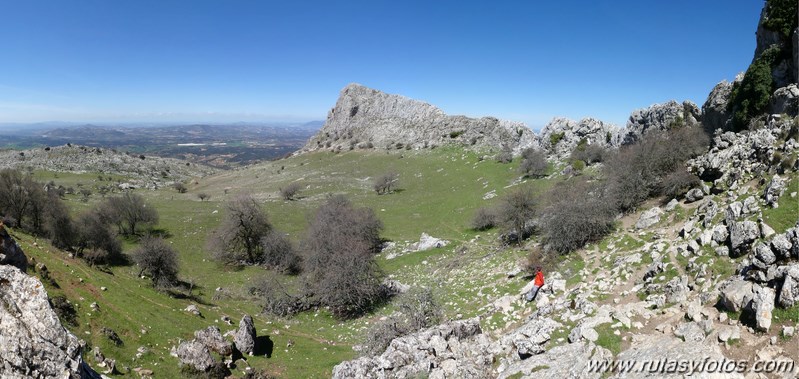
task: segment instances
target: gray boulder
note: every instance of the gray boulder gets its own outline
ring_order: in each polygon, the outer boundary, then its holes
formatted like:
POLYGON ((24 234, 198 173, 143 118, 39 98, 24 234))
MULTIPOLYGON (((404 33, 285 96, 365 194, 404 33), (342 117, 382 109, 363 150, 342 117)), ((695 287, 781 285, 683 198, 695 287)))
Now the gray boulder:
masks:
POLYGON ((642 213, 635 225, 637 229, 644 229, 649 227, 659 222, 661 217, 664 213, 662 209, 656 206, 642 213))
POLYGON ((768 265, 774 264, 776 262, 777 258, 769 246, 759 241, 755 247, 755 258, 759 260, 765 264, 768 265))
POLYGON ((696 322, 686 322, 680 324, 675 328, 674 333, 677 337, 681 337, 684 341, 690 343, 694 343, 703 341, 705 337, 705 333, 703 328, 696 322))
POLYGON ((524 357, 543 353, 545 349, 544 347, 551 337, 552 332, 556 329, 561 326, 561 324, 549 318, 540 318, 527 323, 510 335, 512 345, 516 347, 517 352, 520 357, 524 357))
POLYGON ((757 223, 748 220, 741 222, 734 222, 729 226, 730 242, 731 249, 734 251, 748 251, 750 244, 760 236, 760 232, 757 223))
POLYGON ((796 116, 799 111, 799 88, 794 82, 785 87, 779 88, 773 93, 770 103, 771 114, 787 114, 791 116, 796 116))
POLYGON ((773 251, 781 258, 785 259, 790 257, 791 250, 792 244, 788 237, 784 234, 780 234, 775 236, 770 242, 773 251))
POLYGON ((3 305, 0 309, 0 322, 2 329, 0 336, 0 376, 11 378, 67 378, 71 379, 100 378, 99 374, 93 371, 81 358, 82 344, 77 337, 63 327, 48 301, 48 297, 43 285, 38 279, 26 275, 17 268, 0 264, 0 301, 3 305))
POLYGON ((713 227, 712 232, 712 240, 720 245, 726 242, 729 235, 728 231, 726 226, 720 224, 713 227))
POLYGON ((700 200, 704 198, 704 192, 699 188, 695 188, 688 191, 685 196, 686 203, 691 203, 700 200))
POLYGON ((190 341, 184 341, 171 351, 171 355, 176 356, 179 360, 181 364, 193 367, 197 370, 204 372, 210 369, 216 363, 208 347, 204 344, 196 340, 192 340, 190 341))
POLYGON ((250 355, 254 354, 255 349, 256 331, 254 327, 254 323, 252 317, 246 314, 240 321, 238 329, 234 335, 234 341, 237 348, 242 352, 250 355))
POLYGON ((763 194, 763 198, 769 206, 776 208, 778 204, 779 197, 782 195, 786 188, 786 181, 778 176, 780 175, 774 175, 765 188, 763 194))
MULTIPOLYGON (((795 305, 799 300, 799 266, 795 265, 791 265, 782 270, 783 280, 777 299, 779 305, 784 308, 789 308, 795 305)), ((775 273, 775 277, 780 273, 775 273)))
POLYGON ((719 305, 725 310, 733 312, 740 312, 751 304, 754 294, 753 284, 749 282, 736 277, 729 280, 722 284, 720 291, 719 305))
POLYGON ((763 331, 768 331, 771 325, 772 319, 772 312, 774 308, 775 293, 774 289, 767 287, 756 286, 752 303, 752 310, 754 313, 757 329, 763 331))
POLYGON ((667 303, 671 303, 675 304, 684 302, 687 298, 690 290, 688 287, 688 282, 687 277, 683 276, 679 276, 672 279, 665 284, 664 290, 665 300, 667 303))
POLYGON ((203 344, 211 350, 223 356, 228 356, 232 354, 232 347, 231 343, 225 340, 217 326, 209 326, 208 328, 196 331, 194 332, 196 341, 203 344))

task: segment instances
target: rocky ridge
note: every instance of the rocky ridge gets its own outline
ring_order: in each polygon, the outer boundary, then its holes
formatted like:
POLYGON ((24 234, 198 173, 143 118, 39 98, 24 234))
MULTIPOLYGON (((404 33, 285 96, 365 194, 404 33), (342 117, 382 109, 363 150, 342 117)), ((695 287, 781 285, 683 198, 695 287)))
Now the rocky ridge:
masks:
POLYGON ((447 115, 437 107, 424 102, 397 95, 392 95, 357 84, 350 84, 342 90, 334 108, 329 111, 325 125, 299 152, 307 152, 321 149, 346 150, 358 148, 397 149, 410 149, 431 148, 450 143, 456 143, 479 148, 509 149, 518 153, 521 149, 534 144, 533 132, 522 123, 500 120, 492 117, 474 118, 447 115))
POLYGON ((343 89, 335 106, 330 111, 324 126, 297 154, 320 150, 344 151, 356 149, 426 149, 449 144, 454 144, 476 149, 499 151, 505 150, 517 155, 525 148, 543 149, 547 151, 553 159, 563 159, 580 143, 594 144, 607 148, 616 148, 624 144, 634 143, 645 134, 657 130, 667 130, 675 125, 698 122, 701 118, 701 110, 694 104, 688 101, 681 103, 670 101, 634 111, 631 115, 625 129, 590 117, 579 121, 557 117, 548 123, 538 136, 523 123, 500 120, 492 117, 474 118, 447 115, 437 107, 424 102, 386 93, 357 84, 350 84, 343 89))
POLYGON ((209 175, 219 171, 213 168, 183 161, 178 159, 122 153, 111 149, 71 145, 32 149, 21 151, 6 151, 0 152, 0 168, 11 168, 23 170, 41 170, 76 173, 103 173, 126 176, 132 178, 123 185, 128 187, 147 188, 152 189, 167 186, 193 178, 209 175))

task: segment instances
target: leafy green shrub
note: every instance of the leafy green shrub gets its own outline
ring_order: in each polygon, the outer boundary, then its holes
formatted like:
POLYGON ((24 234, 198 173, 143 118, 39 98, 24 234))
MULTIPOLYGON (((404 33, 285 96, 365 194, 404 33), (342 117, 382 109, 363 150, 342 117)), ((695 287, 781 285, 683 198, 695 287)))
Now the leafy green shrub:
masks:
POLYGON ((769 0, 766 7, 767 17, 764 23, 764 26, 769 29, 779 32, 783 38, 787 41, 789 40, 793 31, 797 26, 797 0, 769 0))
POLYGON ((458 137, 463 134, 464 134, 465 131, 461 130, 457 130, 457 131, 450 132, 449 135, 450 138, 454 139, 458 137))
POLYGON ((549 139, 552 146, 556 145, 559 142, 565 137, 565 132, 560 132, 562 133, 554 133, 550 134, 549 139))
POLYGON ((573 160, 571 164, 572 168, 576 171, 581 171, 586 167, 586 163, 582 160, 573 160))
POLYGON ((776 46, 772 46, 763 52, 748 68, 742 81, 734 85, 731 94, 728 108, 732 113, 733 128, 737 131, 745 129, 751 119, 766 112, 770 97, 776 88, 772 76, 772 68, 779 60, 780 56, 783 52, 776 46))

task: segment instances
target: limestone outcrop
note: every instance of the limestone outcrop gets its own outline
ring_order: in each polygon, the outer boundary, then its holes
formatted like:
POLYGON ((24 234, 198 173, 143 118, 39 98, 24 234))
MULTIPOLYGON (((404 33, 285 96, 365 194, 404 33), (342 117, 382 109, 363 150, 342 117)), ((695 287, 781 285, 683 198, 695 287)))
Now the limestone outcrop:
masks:
POLYGON ((415 149, 430 148, 447 144, 456 144, 480 148, 489 148, 497 150, 509 149, 517 153, 522 149, 533 145, 535 141, 533 132, 522 123, 503 120, 491 117, 475 118, 447 115, 440 109, 427 103, 398 95, 389 94, 357 84, 351 84, 342 89, 335 106, 329 112, 323 128, 299 152, 305 152, 323 149, 346 150, 361 148, 394 149, 415 149))
POLYGON ((696 124, 701 118, 701 111, 695 104, 689 101, 684 101, 682 104, 672 100, 665 103, 652 105, 646 108, 635 110, 630 116, 627 122, 625 133, 623 139, 623 144, 632 144, 639 140, 646 134, 655 131, 666 131, 678 126, 696 124))
POLYGON ((0 265, 0 301, 3 305, 0 309, 0 372, 3 378, 62 378, 76 379, 101 378, 80 358, 84 343, 64 328, 50 305, 43 284, 37 279, 27 275, 14 266, 0 265))

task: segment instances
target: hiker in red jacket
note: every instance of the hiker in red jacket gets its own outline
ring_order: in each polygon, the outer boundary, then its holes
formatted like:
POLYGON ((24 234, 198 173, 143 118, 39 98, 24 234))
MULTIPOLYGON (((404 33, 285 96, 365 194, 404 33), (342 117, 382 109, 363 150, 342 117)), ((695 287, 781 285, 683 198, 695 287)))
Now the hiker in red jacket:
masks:
POLYGON ((542 268, 540 266, 536 267, 536 271, 533 288, 527 293, 526 298, 528 302, 535 300, 540 289, 544 284, 544 277, 542 272, 542 268))

